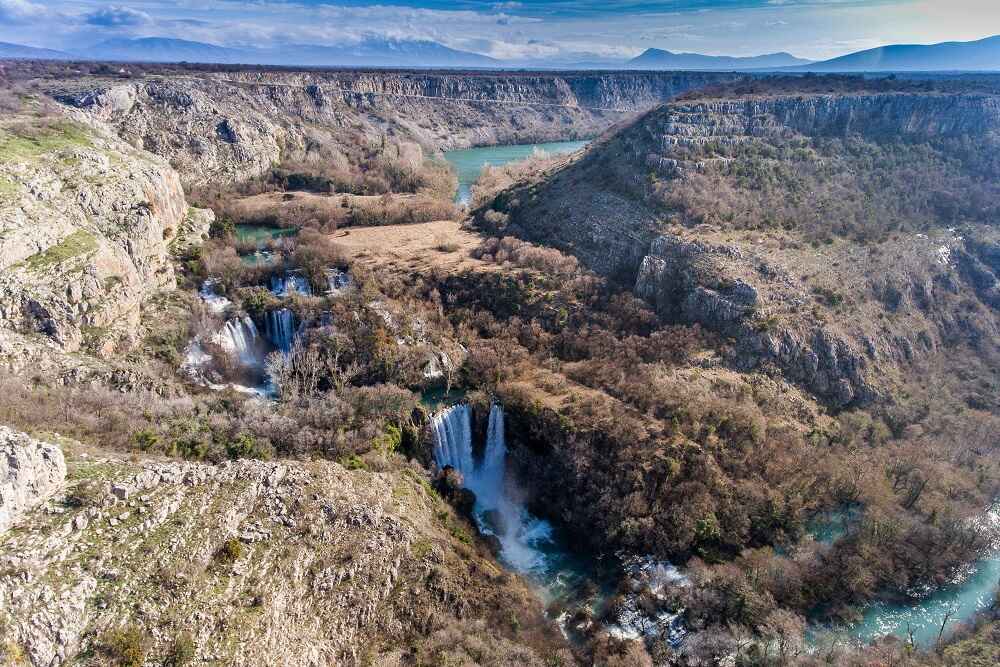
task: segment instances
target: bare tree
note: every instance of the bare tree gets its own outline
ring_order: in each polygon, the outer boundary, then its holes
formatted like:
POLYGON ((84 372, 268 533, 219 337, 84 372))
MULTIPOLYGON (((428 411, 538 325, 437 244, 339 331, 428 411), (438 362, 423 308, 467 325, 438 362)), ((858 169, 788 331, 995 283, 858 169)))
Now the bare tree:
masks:
POLYGON ((939 630, 936 642, 936 646, 940 648, 946 626, 958 609, 954 604, 944 614, 939 630))

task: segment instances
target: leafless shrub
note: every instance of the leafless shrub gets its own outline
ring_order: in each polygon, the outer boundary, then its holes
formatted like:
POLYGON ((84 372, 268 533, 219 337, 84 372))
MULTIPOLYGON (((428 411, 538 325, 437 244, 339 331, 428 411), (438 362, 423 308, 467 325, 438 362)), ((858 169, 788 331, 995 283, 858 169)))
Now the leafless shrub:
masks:
POLYGON ((579 271, 579 262, 575 257, 565 254, 554 248, 541 247, 509 236, 501 239, 493 237, 485 239, 472 253, 476 257, 501 264, 509 262, 519 267, 536 269, 553 275, 564 276, 573 275, 579 271))

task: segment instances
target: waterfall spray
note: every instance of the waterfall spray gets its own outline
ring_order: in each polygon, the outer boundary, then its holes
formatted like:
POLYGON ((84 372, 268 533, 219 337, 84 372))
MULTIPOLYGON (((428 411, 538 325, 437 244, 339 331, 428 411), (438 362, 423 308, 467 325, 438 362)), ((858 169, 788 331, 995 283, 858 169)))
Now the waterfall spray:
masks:
MULTIPOLYGON (((581 559, 559 544, 549 523, 531 514, 519 499, 517 486, 505 476, 507 451, 503 408, 497 403, 491 406, 484 449, 480 461, 474 457, 471 426, 472 410, 468 404, 459 404, 437 413, 431 423, 434 441, 434 457, 439 467, 451 466, 462 473, 464 487, 476 494, 474 516, 481 532, 495 536, 500 542, 500 558, 507 566, 534 581, 546 602, 576 598, 582 604, 593 604, 593 586, 598 570, 594 563, 581 559)), ((661 635, 675 646, 683 639, 685 632, 681 613, 661 610, 651 612, 643 606, 638 594, 627 594, 617 606, 614 619, 605 626, 611 634, 619 638, 640 639, 661 635)), ((655 595, 665 595, 669 586, 687 580, 671 564, 650 558, 637 557, 626 563, 624 572, 636 591, 643 587, 655 595)), ((568 622, 569 616, 564 613, 558 619, 561 625, 568 622)))
POLYGON ((235 356, 243 366, 254 367, 261 365, 258 342, 258 332, 252 319, 248 315, 243 317, 228 320, 221 330, 213 337, 214 342, 224 349, 228 353, 235 356))
POLYGON ((475 461, 471 431, 471 406, 463 404, 454 406, 437 414, 432 421, 435 444, 434 455, 439 467, 451 466, 462 473, 465 487, 476 495, 475 517, 482 531, 496 536, 501 544, 501 557, 515 570, 525 573, 538 573, 545 569, 546 555, 539 549, 540 543, 551 540, 551 527, 548 523, 530 515, 518 499, 512 497, 505 480, 506 460, 506 449, 503 408, 497 403, 491 407, 485 447, 481 461, 475 461))
POLYGON ((306 277, 298 273, 289 272, 282 276, 271 276, 271 290, 276 296, 283 297, 288 296, 292 294, 311 295, 311 290, 309 282, 306 277))
POLYGON ((199 291, 199 295, 209 309, 213 312, 218 314, 224 312, 227 307, 231 305, 231 301, 225 297, 217 294, 215 290, 216 281, 212 279, 206 279, 203 282, 199 291))
POLYGON ((328 283, 328 294, 335 295, 351 286, 351 282, 350 275, 346 272, 335 268, 331 268, 326 271, 326 275, 328 283))

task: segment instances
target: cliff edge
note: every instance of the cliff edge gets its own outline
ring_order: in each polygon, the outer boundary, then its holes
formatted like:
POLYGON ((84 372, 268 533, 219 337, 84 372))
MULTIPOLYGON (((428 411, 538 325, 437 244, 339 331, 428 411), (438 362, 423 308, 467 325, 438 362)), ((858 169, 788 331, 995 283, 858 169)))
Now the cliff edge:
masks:
POLYGON ((85 348, 106 357, 131 347, 138 327, 140 303, 156 291, 177 286, 168 253, 172 242, 191 227, 206 227, 210 214, 188 209, 177 173, 161 159, 127 144, 98 124, 60 111, 40 111, 5 117, 0 123, 0 322, 8 331, 29 335, 42 334, 67 353, 85 348))

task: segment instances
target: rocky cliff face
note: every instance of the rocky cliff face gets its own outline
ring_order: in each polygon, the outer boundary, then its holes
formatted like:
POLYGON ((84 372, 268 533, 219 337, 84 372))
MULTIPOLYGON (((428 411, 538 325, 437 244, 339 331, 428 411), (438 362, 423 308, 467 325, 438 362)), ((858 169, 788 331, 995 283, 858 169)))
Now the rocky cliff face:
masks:
POLYGON ((646 130, 661 139, 666 146, 689 141, 701 142, 727 137, 742 142, 749 138, 792 132, 812 136, 844 137, 853 134, 871 137, 895 138, 910 137, 925 139, 929 137, 970 135, 984 138, 995 134, 1000 128, 1000 99, 993 95, 977 94, 968 95, 886 93, 872 94, 819 95, 735 100, 716 100, 671 105, 649 115, 644 121, 646 130))
POLYGON ((386 133, 418 143, 428 152, 480 145, 571 139, 593 136, 635 111, 643 110, 686 91, 725 79, 726 75, 639 73, 570 76, 552 75, 405 73, 299 73, 247 72, 185 77, 166 77, 128 84, 82 81, 52 91, 56 98, 112 125, 122 137, 172 161, 187 183, 234 182, 264 173, 287 152, 303 146, 311 129, 332 132, 342 141, 376 142, 386 133))
POLYGON ((566 106, 621 112, 641 111, 690 90, 733 79, 733 74, 686 72, 542 73, 507 73, 385 72, 277 73, 265 72, 239 72, 209 75, 213 79, 258 84, 264 83, 309 86, 314 94, 323 90, 366 95, 383 95, 397 97, 419 97, 504 104, 566 106))
POLYGON ((33 439, 21 433, 0 425, 0 535, 25 513, 42 503, 62 486, 67 471, 62 453, 57 447, 33 439))
POLYGON ((253 665, 404 665, 409 651, 419 652, 433 665, 446 654, 461 657, 460 638, 476 636, 479 649, 517 656, 516 664, 543 665, 537 654, 491 623, 489 633, 475 623, 496 611, 526 622, 544 623, 531 595, 522 585, 503 576, 495 564, 473 547, 460 521, 433 492, 416 469, 383 473, 351 472, 334 463, 230 462, 220 466, 150 461, 136 465, 65 440, 70 482, 65 495, 34 511, 22 529, 5 537, 0 555, 0 620, 7 632, 0 643, 0 658, 41 667, 100 657, 114 659, 122 638, 133 637, 147 663, 170 663, 182 650, 186 660, 253 665), (447 646, 437 646, 434 632, 452 632, 460 619, 464 627, 447 646))
POLYGON ((132 148, 102 127, 61 115, 44 120, 27 117, 6 118, 0 125, 0 270, 0 325, 16 333, 46 335, 63 350, 72 352, 87 344, 90 349, 106 355, 129 347, 137 330, 140 302, 157 290, 174 288, 176 280, 167 254, 174 237, 204 223, 204 215, 188 209, 178 176, 166 163, 146 152, 132 148))
POLYGON ((751 371, 766 363, 777 364, 791 380, 804 384, 812 392, 838 405, 869 402, 877 397, 878 391, 870 373, 876 355, 867 355, 858 344, 830 326, 802 326, 803 321, 791 326, 769 326, 769 319, 792 304, 805 304, 809 298, 808 290, 785 271, 768 263, 761 254, 744 251, 738 245, 714 244, 670 235, 655 238, 641 264, 635 282, 635 293, 653 304, 658 313, 669 320, 695 322, 732 336, 736 340, 737 352, 732 360, 739 369, 751 371))
MULTIPOLYGON (((835 406, 869 402, 887 391, 886 380, 898 365, 965 340, 975 345, 996 340, 996 254, 981 225, 963 232, 943 229, 886 238, 878 249, 843 242, 816 248, 785 228, 767 229, 767 205, 757 222, 759 230, 726 228, 725 221, 740 208, 731 201, 751 187, 746 185, 783 163, 792 164, 800 150, 817 164, 833 159, 811 157, 812 143, 859 137, 877 147, 881 142, 970 141, 992 146, 1000 129, 1000 98, 988 95, 851 94, 698 101, 668 104, 650 112, 621 132, 594 145, 587 154, 541 183, 527 183, 501 194, 491 207, 506 214, 506 228, 501 230, 480 211, 480 224, 503 233, 512 232, 571 251, 595 269, 630 286, 668 320, 699 323, 736 340, 730 362, 742 371, 774 367, 835 406), (669 206, 672 184, 689 184, 713 224, 678 224, 682 216, 669 206), (714 182, 703 175, 725 173, 726 192, 698 191, 714 182), (913 295, 910 308, 901 307, 887 291, 913 295), (959 305, 971 292, 979 305, 959 305)), ((781 197, 810 197, 786 187, 781 197)), ((821 225, 837 226, 836 211, 821 225)), ((843 197, 859 196, 846 189, 843 197)))

